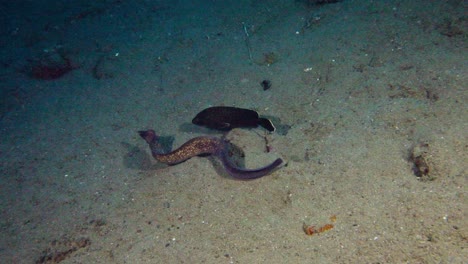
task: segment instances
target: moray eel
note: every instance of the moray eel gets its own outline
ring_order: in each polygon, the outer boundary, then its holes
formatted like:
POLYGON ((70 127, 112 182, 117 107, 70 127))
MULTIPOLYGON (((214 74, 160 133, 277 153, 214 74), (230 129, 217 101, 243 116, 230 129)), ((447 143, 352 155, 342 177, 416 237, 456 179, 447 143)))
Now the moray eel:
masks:
POLYGON ((148 130, 144 131, 138 131, 139 135, 148 143, 153 157, 160 162, 172 165, 180 163, 195 156, 205 154, 213 155, 220 159, 226 171, 233 177, 237 179, 248 180, 262 177, 274 171, 278 166, 282 164, 283 161, 280 157, 270 164, 261 168, 253 169, 239 168, 229 159, 229 148, 228 143, 226 140, 215 137, 202 136, 191 139, 175 150, 165 153, 159 141, 159 137, 154 130, 148 130))

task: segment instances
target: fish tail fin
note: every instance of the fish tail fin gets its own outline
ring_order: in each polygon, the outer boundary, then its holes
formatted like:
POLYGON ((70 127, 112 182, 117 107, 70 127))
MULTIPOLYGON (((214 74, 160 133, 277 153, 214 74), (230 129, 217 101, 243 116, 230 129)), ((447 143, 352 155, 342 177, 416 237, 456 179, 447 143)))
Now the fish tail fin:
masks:
POLYGON ((272 121, 266 118, 259 118, 258 120, 258 124, 266 129, 271 132, 275 131, 276 129, 272 122, 270 122, 272 121))

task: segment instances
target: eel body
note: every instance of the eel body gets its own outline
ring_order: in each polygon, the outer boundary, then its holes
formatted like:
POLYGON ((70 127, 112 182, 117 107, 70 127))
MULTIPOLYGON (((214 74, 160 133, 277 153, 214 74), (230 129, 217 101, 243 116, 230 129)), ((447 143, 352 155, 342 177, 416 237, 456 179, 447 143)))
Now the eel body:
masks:
POLYGON ((254 169, 249 169, 237 167, 229 158, 229 149, 228 144, 225 140, 215 137, 210 137, 206 136, 193 138, 188 141, 175 150, 165 153, 159 141, 159 137, 154 130, 147 130, 145 131, 138 131, 139 135, 148 143, 153 157, 160 162, 172 165, 180 163, 192 157, 205 154, 214 155, 220 159, 226 171, 234 178, 246 180, 260 178, 274 171, 278 166, 282 164, 283 160, 279 158, 270 164, 260 168, 254 169))

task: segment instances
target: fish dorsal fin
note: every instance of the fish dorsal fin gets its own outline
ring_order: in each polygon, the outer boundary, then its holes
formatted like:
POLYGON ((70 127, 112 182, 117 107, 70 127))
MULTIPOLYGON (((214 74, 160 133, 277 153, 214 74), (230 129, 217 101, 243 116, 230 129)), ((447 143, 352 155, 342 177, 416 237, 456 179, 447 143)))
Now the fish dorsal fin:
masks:
POLYGON ((272 122, 270 122, 272 121, 266 118, 259 118, 258 120, 258 124, 266 129, 271 132, 274 132, 276 129, 272 122))

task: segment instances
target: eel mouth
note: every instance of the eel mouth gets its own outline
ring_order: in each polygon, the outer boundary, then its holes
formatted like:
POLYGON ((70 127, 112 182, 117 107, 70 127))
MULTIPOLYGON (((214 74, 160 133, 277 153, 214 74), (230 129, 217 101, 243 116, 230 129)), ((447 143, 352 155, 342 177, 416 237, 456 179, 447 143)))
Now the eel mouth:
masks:
POLYGON ((148 144, 152 142, 158 136, 155 133, 155 131, 150 129, 151 130, 142 131, 138 131, 139 134, 148 144))

